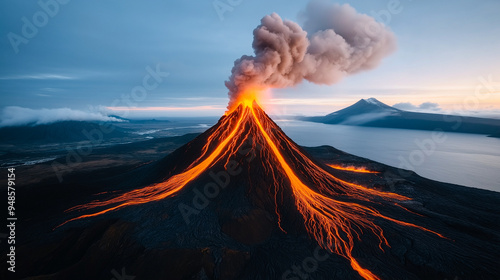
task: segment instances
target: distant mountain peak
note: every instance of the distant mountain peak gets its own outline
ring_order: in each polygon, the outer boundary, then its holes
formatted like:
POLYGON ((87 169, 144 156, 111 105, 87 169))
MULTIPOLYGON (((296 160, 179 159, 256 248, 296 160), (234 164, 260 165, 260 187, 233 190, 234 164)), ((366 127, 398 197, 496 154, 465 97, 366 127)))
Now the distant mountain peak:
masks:
POLYGON ((332 113, 326 116, 336 117, 341 116, 345 118, 352 116, 369 113, 383 113, 390 114, 399 113, 401 110, 392 107, 383 103, 372 97, 367 99, 361 99, 354 104, 341 110, 332 113))
POLYGON ((393 128, 427 130, 439 130, 455 132, 482 134, 488 134, 494 137, 499 137, 500 120, 474 117, 460 117, 461 121, 461 125, 458 129, 454 123, 447 119, 447 115, 405 111, 392 107, 381 102, 375 98, 371 97, 366 99, 361 99, 352 105, 324 116, 310 117, 301 118, 301 120, 330 124, 335 124, 393 128))
POLYGON ((399 111, 399 109, 397 109, 386 104, 380 101, 375 98, 371 97, 372 98, 364 99, 359 100, 361 101, 365 101, 363 102, 367 103, 371 105, 374 105, 381 108, 386 109, 388 109, 392 111, 399 111))
POLYGON ((381 104, 386 105, 375 98, 371 97, 371 98, 366 99, 362 99, 369 103, 376 105, 380 105, 381 104))

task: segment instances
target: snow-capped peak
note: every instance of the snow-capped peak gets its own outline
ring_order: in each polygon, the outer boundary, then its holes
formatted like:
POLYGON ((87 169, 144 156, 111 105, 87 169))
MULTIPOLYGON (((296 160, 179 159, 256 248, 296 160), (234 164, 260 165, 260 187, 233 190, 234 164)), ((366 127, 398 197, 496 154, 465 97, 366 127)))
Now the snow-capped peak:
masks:
POLYGON ((365 99, 366 102, 376 105, 386 105, 376 99, 372 97, 372 98, 365 99))
POLYGON ((400 111, 397 109, 392 107, 385 104, 381 102, 375 98, 371 97, 373 98, 363 99, 361 99, 368 103, 382 109, 386 111, 396 112, 400 111))

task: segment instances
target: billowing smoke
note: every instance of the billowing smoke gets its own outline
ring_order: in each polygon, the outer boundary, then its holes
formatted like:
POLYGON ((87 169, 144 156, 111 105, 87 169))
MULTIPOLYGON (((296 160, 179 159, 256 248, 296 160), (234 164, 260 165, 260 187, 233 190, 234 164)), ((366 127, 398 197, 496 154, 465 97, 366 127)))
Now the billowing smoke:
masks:
POLYGON ((249 88, 282 88, 296 85, 304 80, 319 84, 332 84, 337 82, 347 75, 374 68, 379 64, 382 59, 396 49, 396 40, 394 34, 382 24, 375 21, 372 17, 357 13, 354 8, 348 5, 329 4, 321 1, 315 1, 308 4, 306 10, 301 13, 300 18, 303 22, 303 28, 293 21, 282 20, 276 12, 261 19, 261 23, 254 31, 253 47, 255 56, 243 56, 235 62, 229 81, 225 81, 229 92, 230 102, 227 108, 231 109, 240 96, 249 88))

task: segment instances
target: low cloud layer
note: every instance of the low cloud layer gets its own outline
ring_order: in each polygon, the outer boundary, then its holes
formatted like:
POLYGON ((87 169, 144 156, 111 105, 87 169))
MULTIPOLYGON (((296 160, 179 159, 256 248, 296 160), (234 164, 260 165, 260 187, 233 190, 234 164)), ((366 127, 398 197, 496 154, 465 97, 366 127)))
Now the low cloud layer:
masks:
POLYGON ((403 103, 398 103, 391 106, 401 110, 410 111, 418 111, 433 112, 437 112, 441 111, 441 109, 438 103, 428 102, 421 103, 420 105, 415 105, 409 102, 401 102, 403 103))
POLYGON ((4 108, 0 114, 0 127, 11 126, 36 125, 46 124, 63 121, 104 121, 117 122, 122 120, 116 118, 107 116, 101 113, 88 112, 66 108, 48 109, 33 109, 14 106, 10 106, 4 108))
POLYGON ((384 118, 391 115, 391 112, 382 112, 378 113, 368 113, 354 116, 350 117, 341 123, 339 124, 346 125, 360 125, 380 119, 384 118))

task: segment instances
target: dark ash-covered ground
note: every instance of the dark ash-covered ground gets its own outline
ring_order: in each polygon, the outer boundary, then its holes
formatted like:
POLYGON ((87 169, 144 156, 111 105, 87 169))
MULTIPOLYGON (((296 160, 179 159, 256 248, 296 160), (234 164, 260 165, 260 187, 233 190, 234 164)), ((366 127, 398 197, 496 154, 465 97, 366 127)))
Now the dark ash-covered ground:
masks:
MULTIPOLYGON (((192 134, 179 137, 158 139, 99 149, 63 174, 64 182, 59 182, 50 162, 16 168, 17 186, 17 216, 16 271, 14 279, 118 279, 116 274, 133 276, 137 279, 362 279, 343 257, 320 250, 316 242, 309 238, 301 223, 301 217, 289 209, 287 219, 283 225, 287 230, 286 234, 277 227, 275 214, 263 203, 257 203, 256 199, 266 200, 266 193, 259 193, 259 189, 248 190, 248 173, 231 180, 231 186, 243 186, 225 189, 187 223, 177 208, 181 202, 192 206, 195 195, 194 188, 202 186, 210 178, 201 178, 197 186, 191 186, 176 196, 167 200, 127 208, 98 217, 72 222, 56 229, 55 227, 79 213, 64 213, 66 209, 96 199, 104 199, 121 192, 160 181, 196 157, 185 152, 197 148, 195 144, 177 149, 197 136, 192 134)), ((383 279, 498 279, 500 272, 498 265, 500 257, 500 193, 431 181, 414 174, 351 155, 327 146, 303 149, 318 162, 362 166, 381 172, 378 174, 355 174, 345 171, 331 170, 338 178, 379 189, 393 191, 414 199, 403 206, 415 213, 396 217, 432 229, 449 238, 443 239, 414 229, 398 226, 386 221, 378 221, 391 245, 383 253, 369 236, 362 237, 353 253, 362 264, 383 279)), ((2 242, 2 266, 6 264, 6 242, 2 242)), ((3 276, 12 278, 12 274, 2 269, 3 276)), ((214 172, 218 172, 221 167, 214 166, 214 172)), ((2 186, 7 185, 3 177, 2 186)))

